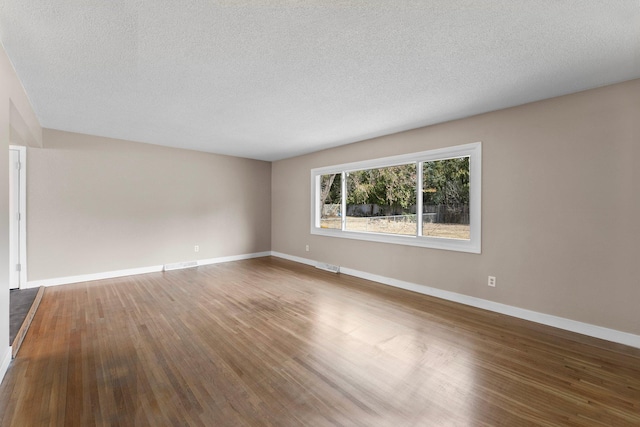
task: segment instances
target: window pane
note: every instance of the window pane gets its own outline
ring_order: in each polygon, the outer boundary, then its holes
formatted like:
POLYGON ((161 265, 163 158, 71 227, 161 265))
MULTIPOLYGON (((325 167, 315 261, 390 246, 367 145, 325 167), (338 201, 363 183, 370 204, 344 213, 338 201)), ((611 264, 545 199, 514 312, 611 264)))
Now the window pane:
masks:
POLYGON ((321 218, 320 222, 321 228, 337 229, 341 229, 341 215, 340 211, 341 205, 341 174, 320 175, 320 194, 321 218))
POLYGON ((356 171, 347 173, 346 188, 347 195, 346 220, 346 230, 353 231, 407 235, 416 235, 417 230, 415 210, 416 206, 416 163, 404 165, 356 171))
POLYGON ((423 236, 439 237, 470 240, 469 187, 469 156, 442 160, 423 162, 423 236))

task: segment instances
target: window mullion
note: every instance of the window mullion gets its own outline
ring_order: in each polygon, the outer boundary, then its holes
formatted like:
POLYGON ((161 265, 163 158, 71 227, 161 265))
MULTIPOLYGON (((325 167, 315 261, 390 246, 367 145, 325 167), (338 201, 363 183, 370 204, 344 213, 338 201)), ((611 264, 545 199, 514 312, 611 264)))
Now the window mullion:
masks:
POLYGON ((346 172, 342 171, 341 174, 341 230, 344 231, 346 230, 346 172))
POLYGON ((322 207, 320 198, 321 192, 321 185, 322 175, 316 175, 315 178, 314 189, 313 189, 315 197, 315 202, 313 205, 314 212, 313 215, 315 227, 319 228, 321 227, 322 207))
POLYGON ((423 232, 423 174, 423 162, 417 162, 417 181, 416 190, 417 194, 416 197, 416 210, 417 232, 417 236, 422 236, 423 232))

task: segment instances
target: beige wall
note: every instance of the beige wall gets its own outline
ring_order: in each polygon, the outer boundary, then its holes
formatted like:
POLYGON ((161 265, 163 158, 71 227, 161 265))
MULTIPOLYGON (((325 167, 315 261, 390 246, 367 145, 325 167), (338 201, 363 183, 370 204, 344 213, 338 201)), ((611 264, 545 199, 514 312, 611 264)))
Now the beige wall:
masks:
POLYGON ((8 148, 10 144, 25 144, 29 142, 36 146, 41 143, 42 131, 22 86, 2 46, 0 44, 0 225, 0 278, 0 364, 4 360, 9 348, 9 274, 8 270, 9 258, 9 191, 8 148), (20 133, 16 134, 18 128, 20 133))
POLYGON ((273 163, 272 177, 272 250, 287 254, 339 265, 354 269, 636 334, 640 334, 638 303, 640 299, 640 175, 638 164, 640 157, 640 79, 620 84, 362 142, 273 163), (482 251, 480 255, 310 235, 310 168, 469 143, 483 142, 483 164, 482 251), (497 275, 497 288, 488 288, 487 275, 497 275), (305 244, 310 244, 311 252, 305 252, 305 244))
POLYGON ((640 79, 629 82, 381 138, 273 163, 255 161, 50 130, 43 132, 4 50, 0 48, 0 145, 0 224, 0 280, 6 284, 0 288, 0 342, 8 342, 8 189, 7 148, 10 142, 35 147, 28 150, 28 280, 37 280, 149 266, 186 260, 211 258, 273 250, 390 277, 633 333, 640 334, 637 303, 640 299, 639 273, 640 195, 640 79), (309 235, 309 172, 311 168, 473 142, 483 141, 483 252, 479 255, 309 235), (486 287, 487 274, 498 277, 498 288, 486 287), (202 248, 197 255, 192 251, 195 243, 202 248))
POLYGON ((27 192, 28 281, 48 279, 142 267, 185 261, 253 253, 270 250, 270 187, 271 163, 45 129, 43 134, 44 149, 28 149, 27 192), (194 245, 200 245, 200 253, 194 253, 194 245))

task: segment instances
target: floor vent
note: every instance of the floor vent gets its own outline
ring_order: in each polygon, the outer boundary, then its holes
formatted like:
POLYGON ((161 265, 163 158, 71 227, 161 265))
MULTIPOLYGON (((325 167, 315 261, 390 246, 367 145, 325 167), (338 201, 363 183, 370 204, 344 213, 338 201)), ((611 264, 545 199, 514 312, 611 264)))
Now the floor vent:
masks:
POLYGON ((186 262, 182 262, 169 264, 165 264, 163 267, 163 271, 166 271, 175 270, 188 268, 197 267, 198 265, 197 261, 190 261, 186 262))
POLYGON ((339 273, 340 271, 340 267, 338 266, 325 263, 317 263, 316 268, 327 271, 335 273, 339 273))

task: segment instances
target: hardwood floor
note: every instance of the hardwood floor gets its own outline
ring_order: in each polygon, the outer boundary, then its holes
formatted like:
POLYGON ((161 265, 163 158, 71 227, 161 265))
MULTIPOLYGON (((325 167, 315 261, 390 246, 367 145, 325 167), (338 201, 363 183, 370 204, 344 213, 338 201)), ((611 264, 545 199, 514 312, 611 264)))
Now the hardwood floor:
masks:
POLYGON ((590 338, 346 276, 341 276, 271 257, 196 268, 48 288, 17 358, 13 361, 0 388, 0 419, 3 426, 394 426, 640 426, 640 350, 590 338))

